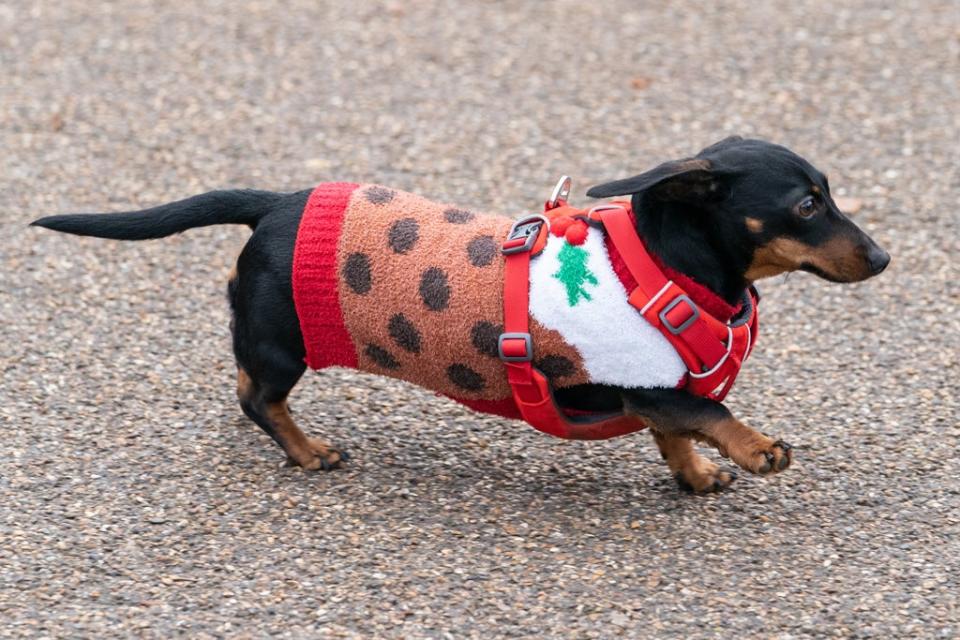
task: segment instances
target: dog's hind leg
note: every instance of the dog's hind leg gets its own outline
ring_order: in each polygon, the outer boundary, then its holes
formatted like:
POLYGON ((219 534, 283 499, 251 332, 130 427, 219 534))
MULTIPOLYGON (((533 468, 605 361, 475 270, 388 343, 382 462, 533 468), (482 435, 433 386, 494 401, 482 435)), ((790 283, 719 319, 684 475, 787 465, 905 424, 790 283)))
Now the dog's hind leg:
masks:
POLYGON ((698 493, 705 493, 718 491, 730 485, 738 477, 731 471, 722 469, 695 451, 690 437, 662 433, 651 427, 651 432, 660 452, 681 488, 698 493))
POLYGON ((307 436, 294 422, 288 410, 287 399, 290 388, 255 380, 242 365, 238 365, 237 394, 244 413, 260 426, 286 452, 289 462, 310 470, 329 470, 338 466, 347 459, 346 454, 320 439, 307 436))
POLYGON ((293 240, 296 234, 296 219, 276 219, 267 217, 242 252, 228 285, 228 296, 233 312, 232 327, 234 352, 238 368, 237 393, 243 412, 260 426, 287 454, 289 461, 306 469, 332 469, 347 459, 346 454, 320 439, 307 436, 295 423, 288 410, 287 397, 305 371, 305 351, 291 292, 290 280, 293 240), (282 224, 289 228, 277 228, 282 224))

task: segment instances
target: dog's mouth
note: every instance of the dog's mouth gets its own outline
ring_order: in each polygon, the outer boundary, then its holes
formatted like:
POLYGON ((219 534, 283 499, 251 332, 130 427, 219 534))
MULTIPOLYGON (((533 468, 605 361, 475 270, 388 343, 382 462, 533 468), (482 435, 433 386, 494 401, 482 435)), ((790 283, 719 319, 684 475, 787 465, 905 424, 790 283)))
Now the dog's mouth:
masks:
POLYGON ((840 278, 834 275, 830 274, 816 266, 808 262, 802 262, 799 268, 801 270, 815 275, 830 282, 839 283, 844 283, 849 282, 849 280, 840 278))

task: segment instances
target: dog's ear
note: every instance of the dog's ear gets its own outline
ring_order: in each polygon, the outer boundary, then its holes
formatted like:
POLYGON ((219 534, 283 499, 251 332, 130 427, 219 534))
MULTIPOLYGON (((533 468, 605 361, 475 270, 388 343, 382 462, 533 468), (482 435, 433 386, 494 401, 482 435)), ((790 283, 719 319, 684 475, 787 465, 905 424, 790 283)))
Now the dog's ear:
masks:
POLYGON ((597 198, 637 194, 643 192, 648 192, 656 198, 667 201, 692 202, 700 202, 717 199, 722 196, 723 190, 720 176, 715 173, 709 161, 701 157, 668 162, 640 175, 595 186, 587 191, 586 196, 597 198))

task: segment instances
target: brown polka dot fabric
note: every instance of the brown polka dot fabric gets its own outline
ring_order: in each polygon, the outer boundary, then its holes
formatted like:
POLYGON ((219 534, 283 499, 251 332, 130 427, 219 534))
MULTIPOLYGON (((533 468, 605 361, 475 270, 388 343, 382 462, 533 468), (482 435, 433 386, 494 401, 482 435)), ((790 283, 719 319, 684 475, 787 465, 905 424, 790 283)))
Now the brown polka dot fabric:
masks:
POLYGON ((419 237, 419 226, 416 220, 412 218, 403 218, 393 223, 390 228, 388 235, 388 242, 393 251, 401 254, 409 252, 413 248, 419 237))
POLYGON ((399 368, 400 364, 390 352, 380 346, 373 344, 368 344, 364 350, 365 355, 378 366, 385 369, 394 370, 399 368))
POLYGON ((364 197, 372 204, 379 205, 384 205, 388 203, 393 199, 395 192, 390 189, 376 185, 373 185, 363 190, 364 197))
POLYGON ((412 353, 419 353, 421 346, 421 334, 414 324, 402 314, 398 313, 391 317, 388 326, 388 330, 391 336, 397 345, 403 349, 412 353))
POLYGON ((439 267, 432 266, 423 271, 420 280, 419 292, 425 306, 432 311, 440 311, 444 310, 449 306, 449 302, 451 291, 446 273, 439 267))
POLYGON ((357 252, 349 255, 343 265, 341 271, 344 281, 354 293, 361 294, 365 294, 369 292, 371 288, 371 282, 370 261, 367 255, 362 253, 357 252))
MULTIPOLYGON (((345 325, 352 338, 361 369, 407 380, 452 397, 479 400, 502 400, 511 396, 503 364, 497 356, 497 340, 503 325, 502 295, 504 262, 499 247, 513 221, 505 216, 475 213, 466 209, 436 203, 415 195, 377 185, 361 185, 353 194, 344 216, 337 256, 338 270, 343 280, 338 292, 345 325)), ((556 332, 547 330, 531 319, 536 364, 560 387, 588 382, 579 353, 556 332)))
POLYGON ((531 332, 534 343, 534 367, 544 366, 548 370, 542 370, 554 386, 563 387, 589 383, 590 380, 583 365, 582 357, 576 348, 566 342, 558 332, 547 329, 531 318, 530 324, 531 332), (572 368, 568 369, 560 363, 570 363, 572 368))
POLYGON ((471 329, 471 340, 473 345, 481 354, 493 357, 498 357, 498 343, 499 335, 503 333, 504 327, 500 324, 496 324, 486 321, 478 321, 471 329))
POLYGON ((476 215, 471 212, 462 209, 454 208, 449 208, 444 211, 444 219, 451 224, 464 224, 474 219, 476 215))
POLYGON ((451 382, 461 389, 466 391, 475 392, 481 391, 485 385, 483 377, 478 373, 466 365, 457 363, 449 366, 447 369, 447 374, 451 382))
POLYGON ((542 372, 553 382, 569 376, 576 372, 573 362, 569 359, 563 356, 555 355, 547 355, 534 360, 534 366, 542 372))
POLYGON ((485 267, 491 264, 496 256, 499 248, 493 237, 486 235, 474 237, 467 245, 467 251, 469 260, 472 265, 476 267, 485 267))

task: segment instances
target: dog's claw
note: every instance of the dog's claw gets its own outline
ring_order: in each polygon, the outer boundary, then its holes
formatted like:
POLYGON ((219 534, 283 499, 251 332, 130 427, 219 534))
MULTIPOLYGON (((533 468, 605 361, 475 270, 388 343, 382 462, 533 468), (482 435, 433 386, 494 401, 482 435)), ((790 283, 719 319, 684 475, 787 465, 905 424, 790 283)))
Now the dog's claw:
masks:
POLYGON ((773 469, 774 458, 773 454, 769 452, 762 452, 766 460, 758 469, 758 473, 763 474, 769 473, 773 469))
POLYGON ((769 449, 758 452, 763 455, 763 460, 756 469, 756 473, 763 475, 784 471, 790 465, 792 458, 791 454, 792 446, 782 440, 777 440, 769 445, 769 449))
POLYGON ((789 453, 793 447, 789 444, 782 440, 778 439, 774 444, 774 446, 780 448, 784 455, 780 459, 777 466, 777 470, 780 471, 784 470, 790 463, 790 457, 789 453))
POLYGON ((707 486, 698 490, 685 478, 682 472, 678 472, 674 476, 675 481, 680 489, 687 493, 694 494, 716 493, 725 489, 737 479, 737 474, 731 470, 725 469, 717 469, 711 483, 707 486), (724 479, 723 474, 727 475, 728 479, 724 479))

